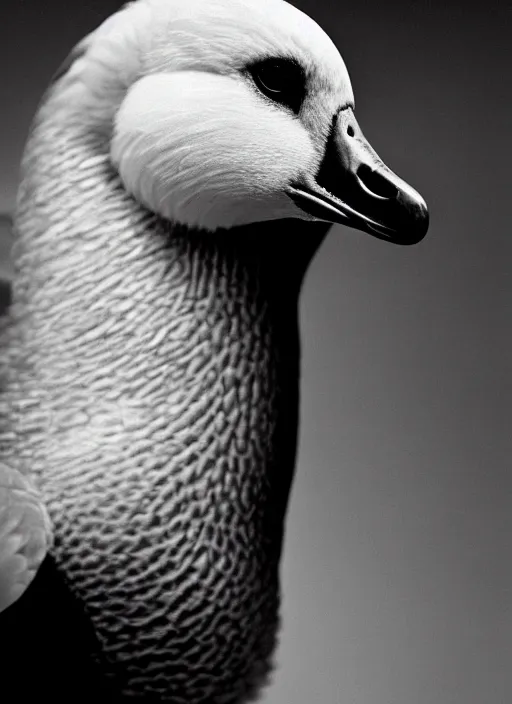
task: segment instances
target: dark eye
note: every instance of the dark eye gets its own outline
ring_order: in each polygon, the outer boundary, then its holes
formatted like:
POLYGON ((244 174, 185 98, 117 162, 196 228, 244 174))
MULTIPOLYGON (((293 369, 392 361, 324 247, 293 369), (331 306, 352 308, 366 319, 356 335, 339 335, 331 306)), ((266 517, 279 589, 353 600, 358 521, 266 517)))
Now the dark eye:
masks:
POLYGON ((291 60, 285 59, 268 59, 250 66, 249 71, 255 83, 261 92, 272 100, 288 107, 298 113, 304 97, 305 91, 305 84, 303 70, 298 64, 291 60))

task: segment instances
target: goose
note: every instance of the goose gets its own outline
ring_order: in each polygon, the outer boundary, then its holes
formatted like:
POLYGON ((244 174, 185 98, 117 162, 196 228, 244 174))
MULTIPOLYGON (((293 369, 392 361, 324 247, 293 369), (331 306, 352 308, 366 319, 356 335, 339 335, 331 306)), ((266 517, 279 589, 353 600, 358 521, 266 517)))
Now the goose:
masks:
POLYGON ((25 146, 14 223, 12 303, 3 341, 0 456, 0 622, 25 604, 34 585, 51 564, 91 629, 90 660, 113 701, 128 699, 194 704, 242 703, 258 695, 270 677, 279 630, 279 569, 289 494, 295 466, 300 378, 299 295, 306 270, 332 223, 340 223, 395 244, 412 245, 424 238, 429 222, 423 197, 385 166, 363 135, 354 115, 354 96, 345 64, 333 42, 313 20, 283 0, 135 0, 115 13, 77 45, 43 97, 25 146))

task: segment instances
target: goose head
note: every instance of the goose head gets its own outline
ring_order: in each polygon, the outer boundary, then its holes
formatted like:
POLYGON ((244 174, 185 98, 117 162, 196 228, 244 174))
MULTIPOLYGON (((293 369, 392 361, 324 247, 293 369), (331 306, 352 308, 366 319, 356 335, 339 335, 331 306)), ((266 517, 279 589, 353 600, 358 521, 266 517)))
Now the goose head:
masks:
POLYGON ((395 243, 410 244, 420 241, 428 228, 428 212, 423 198, 384 164, 365 138, 354 116, 354 97, 347 69, 335 45, 321 28, 303 12, 281 0, 138 0, 111 18, 93 35, 86 64, 81 68, 83 84, 88 86, 89 104, 82 114, 111 125, 110 156, 128 192, 152 211, 176 223, 209 231, 283 218, 340 223, 395 243))

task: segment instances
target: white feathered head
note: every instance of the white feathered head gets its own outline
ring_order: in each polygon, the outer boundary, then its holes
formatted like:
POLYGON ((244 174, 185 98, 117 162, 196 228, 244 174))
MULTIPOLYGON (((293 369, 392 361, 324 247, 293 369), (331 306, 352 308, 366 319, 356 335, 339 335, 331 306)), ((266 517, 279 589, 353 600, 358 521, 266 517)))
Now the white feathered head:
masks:
POLYGON ((84 120, 110 130, 111 157, 127 190, 149 209, 175 222, 212 230, 268 220, 291 217, 344 223, 392 241, 417 242, 425 233, 428 220, 425 203, 415 191, 386 168, 365 139, 353 115, 354 97, 345 64, 331 40, 313 20, 283 0, 137 0, 110 18, 84 42, 85 51, 70 72, 74 87, 73 104, 84 120))

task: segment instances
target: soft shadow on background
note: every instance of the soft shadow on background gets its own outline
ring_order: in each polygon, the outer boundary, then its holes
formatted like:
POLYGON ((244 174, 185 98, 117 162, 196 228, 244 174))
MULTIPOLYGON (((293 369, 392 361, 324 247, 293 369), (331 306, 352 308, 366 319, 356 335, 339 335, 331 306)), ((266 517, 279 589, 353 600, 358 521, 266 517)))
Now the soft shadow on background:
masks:
MULTIPOLYGON (((265 704, 503 704, 512 700, 511 477, 505 461, 510 412, 510 371, 505 364, 510 348, 505 327, 511 292, 506 276, 511 254, 510 191, 510 11, 504 3, 407 2, 302 0, 295 2, 328 30, 348 64, 356 96, 356 115, 367 137, 387 164, 422 193, 431 209, 431 227, 426 239, 414 248, 399 248, 337 225, 311 266, 302 298, 303 372, 300 452, 288 523, 283 573, 284 621, 275 682, 262 699, 265 704)), ((0 115, 0 212, 12 210, 21 148, 38 99, 53 72, 74 43, 121 3, 111 1, 5 0, 2 20, 5 37, 0 43, 2 107, 0 115)))

